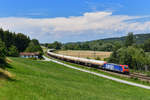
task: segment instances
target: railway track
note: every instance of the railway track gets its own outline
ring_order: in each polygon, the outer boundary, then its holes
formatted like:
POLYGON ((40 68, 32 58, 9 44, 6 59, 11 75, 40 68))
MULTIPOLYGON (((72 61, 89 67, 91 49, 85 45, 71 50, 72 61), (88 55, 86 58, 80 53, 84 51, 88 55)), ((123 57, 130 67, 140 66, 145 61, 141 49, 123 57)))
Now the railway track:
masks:
MULTIPOLYGON (((68 62, 76 65, 80 65, 82 67, 91 68, 96 69, 103 72, 113 75, 116 75, 117 76, 130 78, 130 76, 126 74, 119 73, 107 70, 101 69, 103 68, 100 68, 96 67, 98 68, 93 67, 90 65, 91 66, 88 65, 76 63, 72 62, 70 62, 68 62)), ((63 59, 58 59, 48 55, 46 56, 52 57, 50 58, 56 60, 57 59, 58 61, 62 61, 67 62, 69 61, 61 60, 63 59)))
MULTIPOLYGON (((116 75, 122 77, 133 78, 138 79, 142 81, 145 81, 150 82, 150 77, 147 76, 142 74, 136 73, 130 73, 129 75, 120 73, 107 70, 102 69, 97 67, 96 69, 97 69, 104 72, 114 75, 116 75)), ((92 68, 92 67, 91 63, 90 65, 86 64, 82 64, 74 62, 71 62, 67 60, 56 58, 51 56, 52 58, 62 60, 66 62, 68 62, 76 64, 82 66, 87 67, 87 66, 92 68)), ((48 54, 48 56, 49 56, 49 55, 48 54)))
POLYGON ((150 82, 150 77, 147 76, 142 74, 136 73, 131 73, 130 76, 131 77, 137 78, 141 80, 150 82))
POLYGON ((116 78, 109 76, 99 73, 98 73, 84 69, 75 67, 68 64, 63 63, 56 60, 50 59, 49 60, 46 56, 45 59, 46 57, 47 61, 51 61, 56 63, 59 64, 60 64, 69 68, 78 70, 84 72, 95 75, 101 77, 109 79, 117 82, 126 84, 134 86, 143 88, 148 89, 150 89, 150 86, 148 86, 136 83, 132 82, 131 82, 117 78, 116 78))

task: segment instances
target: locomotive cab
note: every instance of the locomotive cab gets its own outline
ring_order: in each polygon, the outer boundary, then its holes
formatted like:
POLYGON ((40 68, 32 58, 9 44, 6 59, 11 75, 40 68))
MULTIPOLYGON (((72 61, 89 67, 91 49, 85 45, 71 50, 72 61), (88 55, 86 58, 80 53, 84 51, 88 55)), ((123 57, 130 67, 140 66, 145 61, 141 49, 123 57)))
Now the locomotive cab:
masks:
POLYGON ((123 70, 123 73, 125 73, 129 74, 129 69, 128 65, 121 65, 123 70))

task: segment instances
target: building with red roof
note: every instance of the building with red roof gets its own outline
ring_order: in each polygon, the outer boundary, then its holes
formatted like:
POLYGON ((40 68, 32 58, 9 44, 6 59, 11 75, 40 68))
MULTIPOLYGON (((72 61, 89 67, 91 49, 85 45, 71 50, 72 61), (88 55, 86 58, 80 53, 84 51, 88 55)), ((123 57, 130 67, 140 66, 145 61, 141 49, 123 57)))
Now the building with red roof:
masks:
POLYGON ((25 58, 39 58, 40 54, 39 52, 21 52, 20 55, 20 57, 25 58))

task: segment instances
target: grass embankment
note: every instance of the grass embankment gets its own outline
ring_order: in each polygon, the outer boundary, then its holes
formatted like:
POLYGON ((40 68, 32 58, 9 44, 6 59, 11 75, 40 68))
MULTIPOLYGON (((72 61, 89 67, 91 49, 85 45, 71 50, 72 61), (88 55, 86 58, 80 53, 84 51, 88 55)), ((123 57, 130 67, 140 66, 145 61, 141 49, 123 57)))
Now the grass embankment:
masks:
POLYGON ((11 66, 14 68, 7 69, 16 77, 13 77, 13 81, 4 81, 2 82, 2 86, 0 88, 0 99, 3 100, 150 100, 150 91, 148 90, 137 87, 131 86, 125 84, 119 83, 106 79, 82 72, 72 69, 70 69, 52 62, 48 62, 36 61, 20 58, 10 58, 12 59, 11 66))
POLYGON ((49 56, 48 57, 45 53, 45 56, 51 59, 53 59, 63 63, 67 64, 80 68, 95 72, 103 74, 109 76, 121 79, 128 81, 130 81, 136 83, 150 86, 150 82, 138 79, 139 78, 133 77, 127 77, 121 75, 124 75, 120 73, 120 74, 115 73, 117 72, 108 73, 112 71, 108 71, 97 69, 98 68, 89 67, 82 65, 77 64, 65 61, 53 58, 49 56))

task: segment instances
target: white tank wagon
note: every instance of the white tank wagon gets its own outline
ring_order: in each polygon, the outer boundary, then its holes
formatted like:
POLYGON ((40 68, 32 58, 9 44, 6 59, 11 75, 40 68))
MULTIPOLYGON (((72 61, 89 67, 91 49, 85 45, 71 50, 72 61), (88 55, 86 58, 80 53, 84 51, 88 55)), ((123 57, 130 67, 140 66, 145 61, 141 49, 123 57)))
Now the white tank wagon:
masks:
POLYGON ((88 66, 98 68, 102 68, 103 69, 112 71, 126 74, 129 74, 129 69, 128 65, 124 65, 118 64, 108 63, 104 61, 102 61, 91 59, 81 58, 77 57, 67 56, 59 54, 58 54, 51 52, 48 51, 47 53, 48 55, 53 57, 56 58, 66 61, 75 63, 88 66))
POLYGON ((82 58, 69 56, 58 54, 51 52, 48 51, 47 54, 50 56, 64 60, 77 63, 81 63, 86 65, 88 64, 95 65, 102 66, 107 62, 98 60, 90 59, 82 58))

